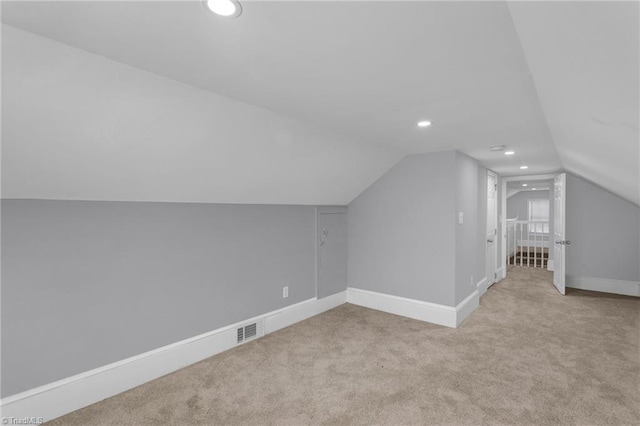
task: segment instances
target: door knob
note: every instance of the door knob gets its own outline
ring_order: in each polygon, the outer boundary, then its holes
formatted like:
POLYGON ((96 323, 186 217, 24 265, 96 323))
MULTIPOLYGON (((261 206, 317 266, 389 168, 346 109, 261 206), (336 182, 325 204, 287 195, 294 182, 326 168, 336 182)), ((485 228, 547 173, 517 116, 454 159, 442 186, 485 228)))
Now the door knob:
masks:
POLYGON ((495 241, 492 239, 487 239, 487 243, 492 243, 495 241))

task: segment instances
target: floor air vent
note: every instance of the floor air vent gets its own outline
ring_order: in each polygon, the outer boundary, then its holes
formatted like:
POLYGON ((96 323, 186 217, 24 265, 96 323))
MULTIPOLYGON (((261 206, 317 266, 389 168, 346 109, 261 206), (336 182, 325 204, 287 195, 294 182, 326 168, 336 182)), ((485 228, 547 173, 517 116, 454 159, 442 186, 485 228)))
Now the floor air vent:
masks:
POLYGON ((237 328, 237 343, 241 343, 248 340, 258 337, 259 328, 258 327, 258 323, 253 323, 237 328))

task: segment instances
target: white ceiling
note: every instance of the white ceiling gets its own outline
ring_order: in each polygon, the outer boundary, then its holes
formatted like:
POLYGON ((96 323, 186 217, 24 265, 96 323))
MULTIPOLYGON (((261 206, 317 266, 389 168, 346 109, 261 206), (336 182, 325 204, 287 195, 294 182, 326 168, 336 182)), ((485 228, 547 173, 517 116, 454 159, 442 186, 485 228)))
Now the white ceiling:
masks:
POLYGON ((542 180, 527 180, 511 181, 507 181, 507 196, 508 198, 520 192, 530 192, 549 191, 553 186, 553 180, 544 179, 542 180), (521 186, 526 183, 528 185, 525 187, 521 186))
POLYGON ((640 178, 639 101, 640 65, 639 26, 639 2, 603 2, 512 2, 510 7, 514 22, 537 89, 538 95, 560 158, 566 170, 583 177, 635 203, 640 204, 640 178))
MULTIPOLYGON (((340 173, 340 179, 327 184, 322 202, 348 202, 402 155, 456 149, 468 154, 502 175, 548 173, 566 168, 638 204, 638 178, 637 26, 628 17, 638 6, 601 4, 596 8, 580 3, 563 5, 536 3, 512 5, 496 2, 243 2, 244 13, 239 19, 225 20, 205 12, 200 2, 47 2, 2 3, 2 22, 180 82, 264 108, 349 139, 352 155, 374 149, 380 154, 367 171, 368 153, 358 165, 357 183, 349 183, 349 173, 340 173), (490 145, 503 144, 517 152, 512 158, 488 150, 490 145), (420 119, 430 119, 434 125, 420 130, 414 124, 420 119), (570 84, 576 64, 582 64, 579 82, 570 84), (517 167, 525 162, 530 168, 524 172, 517 167), (613 151, 605 148, 611 144, 623 150, 613 151), (577 126, 590 121, 588 129, 577 126), (597 40, 597 49, 588 49, 597 40), (330 192, 341 193, 332 199, 330 192)), ((305 174, 319 171, 300 169, 295 176, 305 182, 305 174)), ((333 168, 328 156, 323 168, 328 174, 333 168)), ((226 147, 218 146, 217 156, 224 156, 226 147)), ((206 195, 201 201, 220 201, 206 195)), ((321 203, 312 196, 306 202, 321 203)), ((273 156, 274 168, 281 161, 273 156)), ((189 186, 182 176, 179 183, 189 186)))

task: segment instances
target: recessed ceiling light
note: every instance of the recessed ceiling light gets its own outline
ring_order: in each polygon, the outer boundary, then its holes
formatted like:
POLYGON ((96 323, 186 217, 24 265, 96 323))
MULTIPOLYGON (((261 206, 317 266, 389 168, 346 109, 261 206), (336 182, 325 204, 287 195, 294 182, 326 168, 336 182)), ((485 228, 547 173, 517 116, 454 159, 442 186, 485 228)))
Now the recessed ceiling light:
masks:
POLYGON ((522 170, 527 169, 528 169, 528 166, 524 165, 519 167, 521 168, 519 169, 524 169, 522 170))
POLYGON ((425 121, 420 121, 417 123, 418 127, 427 127, 431 125, 432 123, 430 121, 424 120, 425 121))
POLYGON ((220 16, 231 18, 235 18, 239 16, 242 12, 242 8, 240 4, 237 0, 203 0, 203 4, 205 5, 206 9, 220 16))
POLYGON ((527 187, 529 185, 525 183, 521 185, 524 187, 527 187))
POLYGON ((531 188, 531 190, 535 191, 537 189, 535 188, 531 188))
POLYGON ((510 156, 508 155, 513 155, 516 153, 513 151, 505 151, 504 154, 510 156))
POLYGON ((506 148, 505 147, 504 145, 493 145, 495 146, 491 146, 490 149, 491 151, 496 152, 502 151, 506 148))

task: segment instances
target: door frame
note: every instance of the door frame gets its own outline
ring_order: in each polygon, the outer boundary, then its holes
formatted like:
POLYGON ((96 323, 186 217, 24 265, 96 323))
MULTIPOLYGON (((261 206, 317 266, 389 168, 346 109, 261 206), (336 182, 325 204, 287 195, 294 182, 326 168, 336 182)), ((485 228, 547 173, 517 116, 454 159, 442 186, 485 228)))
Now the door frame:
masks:
MULTIPOLYGON (((495 232, 493 249, 494 253, 494 272, 496 275, 490 278, 487 269, 486 271, 487 263, 485 260, 485 273, 488 286, 492 285, 500 279, 498 275, 499 266, 498 265, 499 250, 498 231, 500 224, 499 220, 498 187, 498 175, 494 172, 490 170, 487 170, 487 192, 485 195, 487 198, 487 219, 485 225, 485 229, 484 238, 486 239, 489 233, 489 229, 488 224, 489 220, 488 213, 489 208, 488 189, 489 191, 488 183, 488 179, 491 175, 495 181, 495 189, 496 193, 494 199, 495 232)), ((486 245, 488 241, 485 241, 485 255, 487 252, 486 245)))
POLYGON ((499 223, 501 231, 500 243, 501 249, 499 250, 501 254, 500 267, 498 270, 498 280, 504 278, 506 275, 507 262, 506 264, 507 250, 507 246, 506 241, 507 235, 507 224, 505 219, 507 216, 507 183, 512 181, 529 180, 554 180, 561 172, 551 174, 529 175, 502 177, 501 194, 501 212, 499 218, 499 223))

